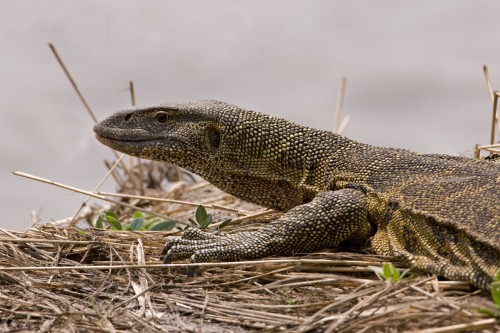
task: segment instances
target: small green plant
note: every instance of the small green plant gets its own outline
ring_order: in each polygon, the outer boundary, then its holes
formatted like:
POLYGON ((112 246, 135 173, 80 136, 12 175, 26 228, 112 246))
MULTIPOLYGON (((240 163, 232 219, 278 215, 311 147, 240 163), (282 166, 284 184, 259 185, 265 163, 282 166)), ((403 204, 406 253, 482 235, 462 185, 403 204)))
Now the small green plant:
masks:
POLYGON ((401 272, 391 263, 385 263, 384 262, 383 267, 372 266, 368 266, 368 268, 375 272, 379 277, 389 282, 394 283, 403 279, 409 273, 410 269, 407 269, 401 272))
POLYGON ((83 236, 87 234, 88 233, 81 229, 76 229, 76 230, 78 234, 78 235, 83 236))
MULTIPOLYGON (((199 205, 195 213, 195 217, 194 219, 190 218, 188 220, 191 224, 193 226, 200 229, 207 229, 209 225, 213 222, 212 217, 212 215, 207 213, 206 209, 201 205, 199 205)), ((231 219, 225 219, 217 228, 217 229, 221 229, 226 226, 230 221, 231 223, 231 219)))
POLYGON ((116 213, 112 211, 103 211, 99 213, 94 225, 97 228, 104 229, 104 224, 106 221, 110 226, 110 230, 142 231, 169 231, 173 229, 176 225, 176 221, 170 220, 166 221, 162 221, 156 217, 145 216, 139 211, 134 212, 132 218, 129 223, 124 222, 120 221, 116 213))
MULTIPOLYGON (((115 212, 111 211, 101 211, 98 216, 94 224, 95 228, 104 229, 104 223, 110 224, 110 230, 141 231, 171 231, 175 226, 177 222, 172 220, 162 221, 156 217, 146 216, 142 213, 138 211, 134 212, 132 218, 128 223, 121 221, 115 212)), ((211 213, 209 215, 203 206, 199 205, 196 210, 194 219, 190 218, 188 219, 191 225, 200 229, 207 229, 209 225, 213 222, 211 213)), ((218 225, 217 229, 220 229, 226 226, 232 219, 227 219, 218 225)), ((177 226, 177 229, 183 231, 190 227, 189 225, 183 228, 177 226)))
POLYGON ((500 270, 493 279, 493 281, 491 284, 491 296, 494 304, 490 307, 486 308, 480 308, 479 311, 481 314, 498 319, 500 319, 500 270))
POLYGON ((287 304, 290 305, 297 305, 299 304, 299 300, 294 298, 292 299, 288 299, 287 304))

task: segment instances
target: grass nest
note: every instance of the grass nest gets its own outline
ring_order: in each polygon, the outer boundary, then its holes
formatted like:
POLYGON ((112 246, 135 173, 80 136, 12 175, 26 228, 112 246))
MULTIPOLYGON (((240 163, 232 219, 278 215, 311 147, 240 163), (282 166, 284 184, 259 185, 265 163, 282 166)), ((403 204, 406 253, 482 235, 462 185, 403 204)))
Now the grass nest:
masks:
MULTIPOLYGON (((487 293, 471 289, 467 283, 441 280, 422 272, 412 272, 413 276, 394 283, 381 280, 368 266, 379 266, 392 259, 373 254, 369 249, 347 249, 246 262, 199 264, 195 277, 186 277, 186 261, 167 266, 161 266, 160 255, 164 242, 173 237, 179 237, 183 232, 176 229, 169 232, 141 231, 115 231, 88 227, 103 208, 94 203, 85 207, 76 220, 76 225, 68 219, 41 225, 35 225, 25 232, 0 230, 0 330, 6 332, 243 332, 251 331, 268 332, 463 332, 467 331, 500 332, 500 326, 494 319, 481 317, 478 310, 492 305, 487 293)), ((179 226, 193 216, 197 205, 203 204, 217 222, 232 217, 232 222, 221 230, 227 233, 257 229, 269 222, 279 214, 239 200, 175 167, 153 162, 142 162, 113 171, 121 195, 128 196, 117 199, 130 207, 114 203, 105 207, 121 217, 132 216, 131 205, 162 213, 178 221, 179 226), (154 197, 164 199, 157 201, 143 197, 154 197)), ((397 267, 405 267, 400 263, 394 262, 397 267)))

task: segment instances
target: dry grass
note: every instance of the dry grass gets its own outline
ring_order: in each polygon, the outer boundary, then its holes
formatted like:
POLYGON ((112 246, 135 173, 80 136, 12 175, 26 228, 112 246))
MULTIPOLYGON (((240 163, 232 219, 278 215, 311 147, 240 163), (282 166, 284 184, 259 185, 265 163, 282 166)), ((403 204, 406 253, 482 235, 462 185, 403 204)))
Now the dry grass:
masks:
MULTIPOLYGON (((329 251, 287 258, 270 258, 266 260, 238 263, 201 265, 195 278, 186 278, 184 263, 162 268, 159 259, 162 246, 169 237, 178 237, 181 233, 133 232, 70 228, 64 226, 70 219, 19 232, 0 230, 0 331, 89 332, 170 332, 174 331, 203 332, 289 331, 296 332, 400 332, 430 329, 429 332, 461 332, 473 329, 494 332, 500 329, 493 319, 480 318, 476 308, 488 306, 490 302, 485 292, 470 292, 467 284, 459 282, 444 282, 417 272, 413 278, 392 285, 378 279, 367 267, 391 260, 366 251, 340 252, 329 251)), ((178 175, 178 169, 157 163, 142 162, 140 168, 146 181, 140 182, 139 167, 122 173, 120 193, 177 200, 154 201, 137 198, 121 198, 125 203, 158 211, 182 221, 193 216, 196 204, 204 203, 216 219, 235 218, 235 222, 224 229, 228 233, 259 228, 277 215, 266 213, 251 220, 246 217, 255 212, 262 212, 262 208, 241 201, 205 183, 194 183, 187 174, 178 175), (164 177, 172 180, 164 183, 164 177)), ((94 220, 99 207, 91 207, 79 217, 79 224, 94 220)), ((131 208, 114 205, 110 207, 121 216, 131 216, 131 208)))

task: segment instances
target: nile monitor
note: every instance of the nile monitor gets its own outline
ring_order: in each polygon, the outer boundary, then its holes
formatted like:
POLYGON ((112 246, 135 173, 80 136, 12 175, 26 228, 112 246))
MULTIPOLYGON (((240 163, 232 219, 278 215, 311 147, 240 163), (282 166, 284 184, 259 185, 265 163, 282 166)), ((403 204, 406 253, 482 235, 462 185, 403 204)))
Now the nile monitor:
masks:
POLYGON ((301 126, 288 121, 216 101, 172 102, 157 106, 130 109, 115 114, 97 125, 94 129, 100 142, 116 150, 139 157, 172 163, 194 172, 221 189, 241 199, 286 213, 260 230, 223 236, 209 234, 196 229, 188 229, 181 238, 166 243, 164 262, 187 258, 193 262, 230 261, 309 252, 346 245, 369 243, 376 253, 396 257, 417 268, 451 279, 463 280, 483 289, 488 289, 493 276, 500 268, 500 164, 461 157, 415 153, 401 149, 382 148, 360 143, 330 132, 301 126))

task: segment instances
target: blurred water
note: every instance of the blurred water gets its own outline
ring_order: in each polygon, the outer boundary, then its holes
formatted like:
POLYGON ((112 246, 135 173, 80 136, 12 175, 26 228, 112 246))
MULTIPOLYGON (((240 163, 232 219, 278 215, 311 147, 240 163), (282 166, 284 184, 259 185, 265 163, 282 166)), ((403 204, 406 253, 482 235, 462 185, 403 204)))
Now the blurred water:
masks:
MULTIPOLYGON (((43 208, 41 215, 45 221, 67 217, 78 208, 82 196, 13 176, 11 171, 20 170, 86 189, 92 189, 105 172, 102 160, 111 157, 110 151, 94 139, 91 121, 47 46, 48 41, 55 44, 85 96, 100 119, 129 105, 128 81, 134 80, 139 104, 159 103, 168 99, 218 99, 322 129, 331 129, 339 79, 345 75, 348 80, 344 109, 352 118, 345 134, 353 139, 377 145, 401 147, 421 152, 468 153, 475 143, 487 143, 489 136, 490 106, 482 72, 482 64, 489 64, 495 87, 500 87, 500 44, 495 38, 500 30, 499 3, 495 1, 421 1, 417 4, 406 1, 233 1, 97 1, 73 2, 51 1, 4 1, 0 3, 0 157, 0 205, 2 216, 0 227, 22 229, 30 225, 30 210, 43 208)), ((114 189, 111 182, 106 189, 114 189)))

